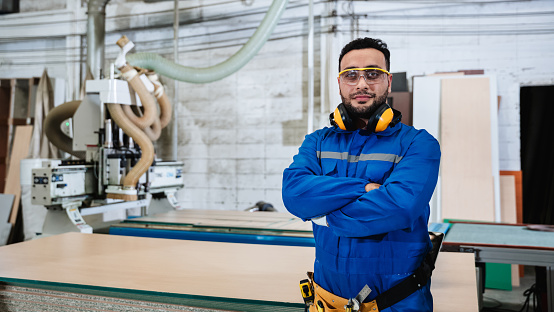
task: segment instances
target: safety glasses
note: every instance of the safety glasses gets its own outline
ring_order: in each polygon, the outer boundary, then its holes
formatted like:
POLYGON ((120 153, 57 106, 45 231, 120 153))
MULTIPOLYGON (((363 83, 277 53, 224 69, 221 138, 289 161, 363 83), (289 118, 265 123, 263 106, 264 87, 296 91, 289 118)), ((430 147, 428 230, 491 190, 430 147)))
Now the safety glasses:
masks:
POLYGON ((384 82, 386 80, 385 78, 391 75, 388 71, 380 68, 350 68, 339 72, 339 77, 340 81, 344 83, 352 86, 357 85, 361 76, 363 76, 367 84, 376 84, 384 82))

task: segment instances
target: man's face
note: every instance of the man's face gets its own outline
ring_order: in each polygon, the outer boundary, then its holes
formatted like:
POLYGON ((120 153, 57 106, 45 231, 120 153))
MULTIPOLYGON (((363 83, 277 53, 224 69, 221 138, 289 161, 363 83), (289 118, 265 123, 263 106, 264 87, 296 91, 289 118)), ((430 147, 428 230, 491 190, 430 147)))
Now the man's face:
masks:
MULTIPOLYGON (((338 77, 339 89, 341 98, 349 113, 352 117, 367 120, 380 105, 385 103, 391 88, 392 76, 388 76, 379 83, 369 84, 361 76, 356 85, 350 85, 343 82, 338 77)), ((340 65, 341 71, 350 68, 377 68, 386 69, 386 61, 383 53, 373 48, 353 50, 344 55, 340 65)))

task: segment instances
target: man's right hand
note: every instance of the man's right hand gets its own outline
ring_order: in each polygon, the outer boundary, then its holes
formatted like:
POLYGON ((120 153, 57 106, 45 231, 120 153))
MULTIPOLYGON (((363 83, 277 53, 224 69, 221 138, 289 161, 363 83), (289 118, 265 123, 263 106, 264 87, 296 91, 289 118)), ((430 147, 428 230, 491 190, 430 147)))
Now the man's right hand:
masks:
POLYGON ((372 190, 377 189, 382 185, 375 183, 369 183, 365 185, 365 190, 366 192, 370 192, 372 190))

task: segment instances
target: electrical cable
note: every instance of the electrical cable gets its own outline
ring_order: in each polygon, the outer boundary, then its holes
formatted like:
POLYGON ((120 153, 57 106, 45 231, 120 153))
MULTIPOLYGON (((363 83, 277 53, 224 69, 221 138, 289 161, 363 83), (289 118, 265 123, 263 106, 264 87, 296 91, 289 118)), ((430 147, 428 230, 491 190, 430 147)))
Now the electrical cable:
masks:
POLYGON ((540 295, 536 284, 533 284, 529 289, 525 290, 523 294, 526 298, 526 299, 522 307, 519 311, 520 312, 529 312, 531 307, 531 303, 530 302, 532 296, 532 310, 530 311, 542 311, 540 297, 540 295))

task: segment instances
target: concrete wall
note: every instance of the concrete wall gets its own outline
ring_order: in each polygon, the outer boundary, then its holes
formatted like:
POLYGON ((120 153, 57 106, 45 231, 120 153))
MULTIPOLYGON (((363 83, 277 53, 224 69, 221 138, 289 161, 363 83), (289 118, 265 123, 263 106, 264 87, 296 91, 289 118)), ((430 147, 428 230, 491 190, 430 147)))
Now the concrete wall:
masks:
MULTIPOLYGON (((482 69, 497 76, 499 94, 502 98, 499 114, 500 170, 519 170, 519 87, 554 84, 554 43, 554 1, 487 2, 419 3, 379 1, 364 2, 339 1, 315 4, 314 121, 315 129, 326 124, 326 116, 339 101, 336 83, 337 57, 341 47, 354 37, 369 36, 381 38, 390 45, 392 72, 407 72, 409 76, 464 69, 482 69)), ((185 188, 177 195, 184 208, 243 210, 260 200, 271 202, 278 210, 284 210, 280 194, 282 171, 291 161, 307 131, 308 121, 308 1, 290 0, 288 7, 270 40, 254 58, 240 71, 218 82, 203 84, 178 83, 178 159, 185 162, 185 188)), ((0 16, 0 78, 40 76, 45 66, 53 77, 67 79, 67 101, 77 97, 85 59, 86 5, 67 0, 63 9, 0 16)), ((271 1, 180 1, 179 59, 182 65, 201 67, 217 64, 235 53, 251 35, 263 17, 271 1)), ((136 51, 153 51, 171 59, 173 54, 173 1, 149 3, 119 0, 110 2, 107 8, 106 69, 117 53, 116 41, 123 33, 136 42, 136 51)), ((158 154, 165 157, 171 156, 171 139, 167 132, 157 145, 158 154)), ((170 95, 174 94, 174 81, 165 79, 170 95)))

